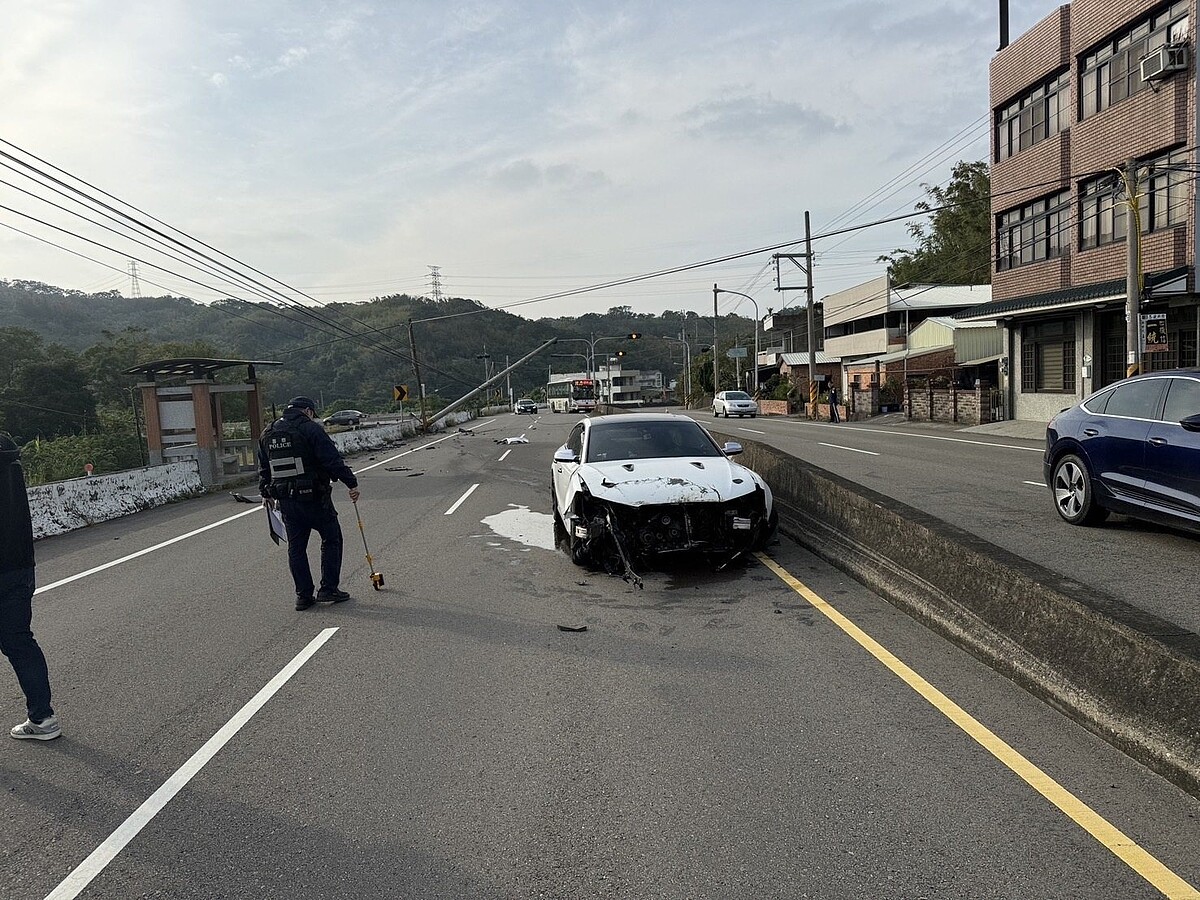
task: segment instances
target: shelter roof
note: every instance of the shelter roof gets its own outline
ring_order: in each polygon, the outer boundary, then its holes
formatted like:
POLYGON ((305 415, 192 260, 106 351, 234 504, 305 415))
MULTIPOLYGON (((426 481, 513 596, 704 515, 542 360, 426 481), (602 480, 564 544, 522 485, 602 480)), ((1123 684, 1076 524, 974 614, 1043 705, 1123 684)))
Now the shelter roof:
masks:
POLYGON ((282 362, 259 360, 241 360, 198 358, 175 358, 142 363, 125 371, 121 374, 141 374, 148 381, 172 378, 183 378, 193 380, 210 380, 215 372, 221 369, 237 366, 246 366, 252 368, 258 366, 279 366, 282 362))

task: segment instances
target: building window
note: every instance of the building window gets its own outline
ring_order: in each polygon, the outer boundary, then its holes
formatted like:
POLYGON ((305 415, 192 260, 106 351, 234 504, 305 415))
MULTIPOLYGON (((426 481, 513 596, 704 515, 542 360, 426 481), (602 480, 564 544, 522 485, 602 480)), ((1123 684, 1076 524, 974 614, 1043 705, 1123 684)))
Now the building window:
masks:
MULTIPOLYGON (((1138 164, 1139 178, 1138 186, 1140 230, 1147 233, 1185 223, 1189 200, 1190 183, 1193 176, 1189 171, 1188 152, 1180 149, 1138 164)), ((1127 204, 1121 179, 1112 174, 1081 184, 1080 247, 1087 249, 1125 240, 1127 204)))
POLYGON ((1146 88, 1147 84, 1140 78, 1140 60, 1152 51, 1166 43, 1178 43, 1186 41, 1189 29, 1188 14, 1189 0, 1177 0, 1154 13, 1136 21, 1133 26, 1124 30, 1080 58, 1081 80, 1081 118, 1087 118, 1146 88))
POLYGON ((1042 141, 1068 128, 1069 71, 1064 71, 1039 84, 1032 90, 996 112, 996 132, 997 160, 1003 160, 1042 141))
POLYGON ((1028 324, 1022 328, 1022 392, 1069 393, 1075 392, 1075 324, 1073 319, 1061 319, 1028 324))
POLYGON ((1070 199, 1070 191, 1063 191, 998 216, 997 231, 997 270, 1002 271, 1060 256, 1067 246, 1068 214, 1070 199))

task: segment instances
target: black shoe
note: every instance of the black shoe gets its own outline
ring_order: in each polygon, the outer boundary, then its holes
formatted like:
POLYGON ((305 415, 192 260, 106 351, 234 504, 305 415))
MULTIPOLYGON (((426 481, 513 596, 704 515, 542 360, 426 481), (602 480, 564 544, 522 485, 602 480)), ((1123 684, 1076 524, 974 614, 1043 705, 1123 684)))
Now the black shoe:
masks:
POLYGON ((316 600, 312 595, 305 596, 297 595, 296 599, 295 608, 298 611, 306 610, 315 604, 316 600))
POLYGON ((317 592, 316 599, 323 602, 340 603, 351 599, 351 595, 347 592, 337 589, 322 589, 317 592))

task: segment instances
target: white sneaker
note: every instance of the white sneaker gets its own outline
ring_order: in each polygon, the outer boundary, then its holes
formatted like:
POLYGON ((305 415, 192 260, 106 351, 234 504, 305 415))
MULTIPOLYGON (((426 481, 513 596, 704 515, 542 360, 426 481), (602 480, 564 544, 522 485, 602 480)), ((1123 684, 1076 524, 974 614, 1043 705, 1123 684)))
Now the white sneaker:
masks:
POLYGON ((11 729, 10 734, 14 739, 47 741, 60 737, 62 733, 61 727, 56 717, 52 715, 40 723, 35 723, 29 719, 11 729))

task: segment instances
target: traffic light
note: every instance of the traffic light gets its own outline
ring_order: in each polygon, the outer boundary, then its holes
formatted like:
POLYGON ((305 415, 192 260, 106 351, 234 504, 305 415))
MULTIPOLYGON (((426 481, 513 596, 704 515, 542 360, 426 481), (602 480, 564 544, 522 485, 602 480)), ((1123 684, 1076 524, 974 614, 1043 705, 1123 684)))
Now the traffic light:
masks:
POLYGON ((640 339, 642 335, 638 332, 633 332, 628 334, 628 338, 634 340, 640 339))

